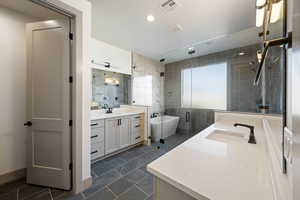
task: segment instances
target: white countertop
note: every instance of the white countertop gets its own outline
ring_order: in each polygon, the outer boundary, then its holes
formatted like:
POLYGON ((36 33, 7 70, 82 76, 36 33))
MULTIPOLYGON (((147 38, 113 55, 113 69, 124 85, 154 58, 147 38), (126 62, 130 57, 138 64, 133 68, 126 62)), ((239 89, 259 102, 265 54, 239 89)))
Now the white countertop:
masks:
POLYGON ((222 142, 205 138, 217 129, 221 129, 250 134, 249 130, 244 128, 233 128, 232 123, 220 122, 209 127, 169 152, 151 163, 147 167, 148 171, 156 176, 197 199, 224 200, 272 200, 273 196, 271 180, 267 162, 267 155, 264 148, 264 133, 262 128, 255 127, 255 133, 258 144, 251 144, 232 141, 233 142, 222 142))
POLYGON ((98 120, 110 118, 126 116, 133 115, 141 114, 145 112, 132 110, 124 109, 113 109, 113 113, 106 114, 104 110, 92 110, 91 113, 91 117, 90 115, 91 120, 98 120))

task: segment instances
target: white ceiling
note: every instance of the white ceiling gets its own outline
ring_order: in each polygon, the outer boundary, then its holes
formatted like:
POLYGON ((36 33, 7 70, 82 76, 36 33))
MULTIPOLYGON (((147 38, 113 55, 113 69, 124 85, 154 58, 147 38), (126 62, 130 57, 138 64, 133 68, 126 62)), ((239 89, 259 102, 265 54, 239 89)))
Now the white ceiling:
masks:
POLYGON ((25 15, 33 17, 39 19, 37 20, 42 20, 59 19, 64 18, 66 17, 58 13, 52 11, 36 4, 31 2, 28 0, 0 0, 0 6, 8 8, 19 12, 25 15))
POLYGON ((124 49, 131 50, 151 58, 158 60, 162 58, 166 58, 166 62, 171 62, 187 58, 187 48, 194 45, 197 51, 197 56, 255 43, 259 41, 257 35, 258 31, 255 27, 255 0, 179 0, 180 6, 169 12, 161 9, 160 5, 167 0, 90 0, 92 4, 92 36, 96 39, 106 42, 124 49), (152 24, 146 21, 147 14, 153 14, 156 19, 152 24), (180 25, 183 31, 174 31, 176 25, 180 25))

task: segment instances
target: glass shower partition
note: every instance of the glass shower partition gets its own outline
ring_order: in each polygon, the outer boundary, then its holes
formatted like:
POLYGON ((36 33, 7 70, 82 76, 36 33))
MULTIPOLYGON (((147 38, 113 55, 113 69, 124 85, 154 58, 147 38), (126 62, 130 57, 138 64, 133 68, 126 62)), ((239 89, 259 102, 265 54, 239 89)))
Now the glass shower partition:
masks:
POLYGON ((187 138, 189 137, 192 132, 192 116, 191 101, 192 97, 191 90, 191 69, 191 61, 182 61, 182 67, 166 67, 163 78, 161 79, 163 87, 161 90, 161 95, 164 96, 163 112, 164 117, 161 119, 162 127, 162 134, 165 141, 167 147, 173 147, 183 142, 187 138), (181 83, 185 82, 185 84, 181 83), (186 93, 183 95, 182 93, 186 93), (168 144, 172 144, 171 146, 168 144))

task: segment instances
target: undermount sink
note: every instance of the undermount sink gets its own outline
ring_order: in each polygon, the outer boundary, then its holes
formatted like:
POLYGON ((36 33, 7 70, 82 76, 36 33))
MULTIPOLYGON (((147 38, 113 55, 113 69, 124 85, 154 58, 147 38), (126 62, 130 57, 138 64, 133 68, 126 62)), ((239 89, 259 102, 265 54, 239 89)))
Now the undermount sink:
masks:
POLYGON ((248 135, 243 133, 239 133, 227 131, 221 130, 216 130, 214 131, 206 137, 208 139, 217 141, 222 142, 233 142, 231 141, 238 142, 247 143, 248 139, 248 135))

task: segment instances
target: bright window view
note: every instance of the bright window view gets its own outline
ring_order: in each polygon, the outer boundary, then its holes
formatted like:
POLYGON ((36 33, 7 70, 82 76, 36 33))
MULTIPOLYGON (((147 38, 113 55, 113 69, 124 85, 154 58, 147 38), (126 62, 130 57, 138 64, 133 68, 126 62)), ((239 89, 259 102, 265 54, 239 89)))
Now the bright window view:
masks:
POLYGON ((211 65, 192 68, 182 70, 182 107, 188 108, 192 108, 213 109, 226 110, 227 104, 227 63, 219 63, 211 65))
POLYGON ((133 104, 135 105, 152 106, 152 77, 151 75, 147 75, 147 76, 134 77, 133 82, 133 104))

